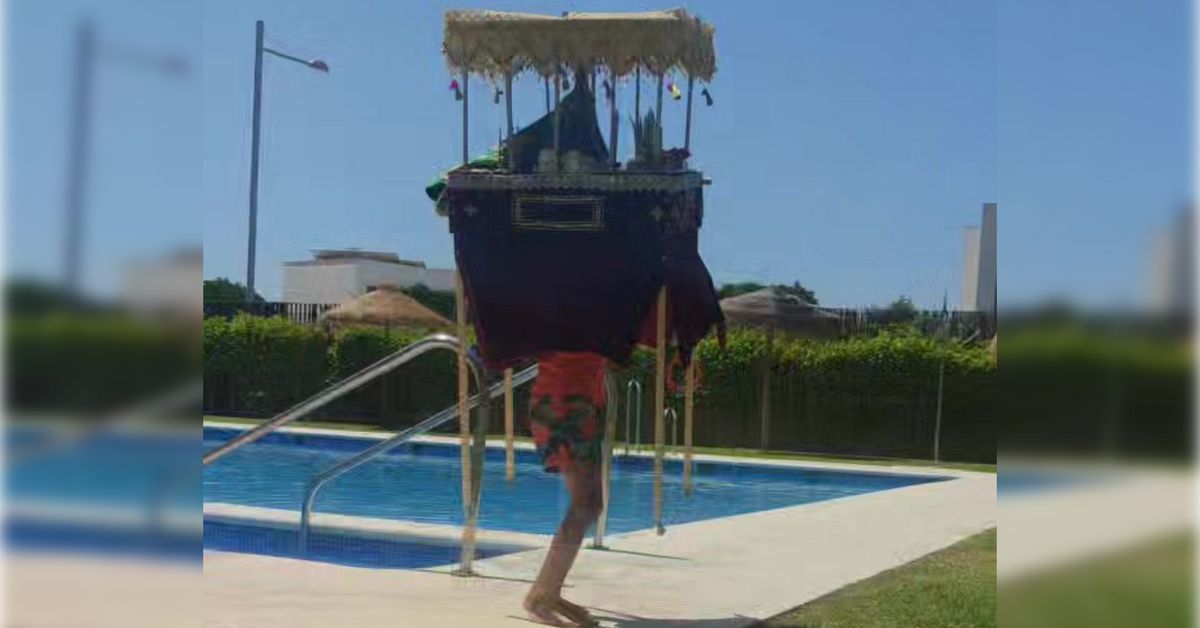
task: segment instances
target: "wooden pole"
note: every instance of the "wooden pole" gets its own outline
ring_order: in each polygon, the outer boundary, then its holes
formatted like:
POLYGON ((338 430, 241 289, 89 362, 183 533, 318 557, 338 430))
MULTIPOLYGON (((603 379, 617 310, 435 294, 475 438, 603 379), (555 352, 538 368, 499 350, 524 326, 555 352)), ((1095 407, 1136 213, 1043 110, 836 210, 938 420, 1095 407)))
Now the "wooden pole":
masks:
POLYGON ((613 169, 618 169, 620 165, 618 154, 618 143, 619 117, 617 105, 617 80, 615 75, 611 75, 611 90, 609 102, 610 106, 610 158, 613 169))
POLYGON ((684 150, 690 150, 690 140, 692 119, 693 107, 693 98, 694 78, 689 74, 688 81, 687 106, 686 114, 684 150))
POLYGON ((663 125, 662 112, 664 85, 664 74, 660 73, 658 75, 656 109, 656 116, 659 127, 659 147, 662 148, 663 125))
POLYGON ((667 318, 666 314, 667 302, 667 289, 664 284, 658 295, 656 310, 655 383, 655 448, 654 471, 654 519, 658 534, 665 534, 665 528, 662 523, 663 513, 663 473, 665 421, 664 413, 665 405, 666 336, 667 318))
MULTIPOLYGON (((473 539, 474 534, 470 527, 471 477, 471 442, 469 405, 468 401, 469 389, 466 355, 467 347, 467 323, 466 300, 462 275, 460 271, 455 274, 456 323, 457 336, 460 343, 457 354, 458 411, 460 434, 460 462, 462 474, 462 496, 464 524, 463 543, 464 549, 473 539)), ((462 568, 464 572, 469 571, 469 565, 464 564, 462 568)))
POLYGON ((640 65, 635 70, 635 118, 640 119, 641 115, 640 106, 640 65))
POLYGON ((555 157, 559 155, 560 135, 560 108, 558 105, 561 95, 561 76, 556 73, 554 81, 554 98, 555 104, 554 108, 553 141, 553 146, 555 157))
POLYGON ((933 460, 940 463, 940 438, 942 422, 945 362, 943 360, 939 366, 939 370, 935 427, 933 450, 933 460))
POLYGON ((769 446, 770 419, 771 357, 775 331, 773 326, 767 329, 767 350, 762 367, 761 402, 761 450, 766 451, 769 446))
POLYGON ((685 494, 690 495, 692 488, 692 465, 693 443, 694 411, 694 400, 696 359, 694 354, 686 372, 685 403, 684 409, 685 417, 684 448, 684 460, 683 481, 685 494))
POLYGON ((545 106, 546 114, 550 113, 551 109, 550 98, 550 88, 549 77, 544 77, 545 106))
POLYGON ((468 135, 468 84, 469 74, 464 70, 461 74, 461 86, 463 95, 462 106, 462 161, 464 165, 469 162, 468 135))
POLYGON ((513 168, 513 160, 514 158, 511 145, 511 140, 514 132, 512 94, 512 75, 510 71, 505 77, 505 91, 507 128, 506 145, 507 165, 510 170, 513 168))
POLYGON ((506 447, 506 479, 512 481, 515 477, 514 427, 514 408, 513 375, 512 368, 504 369, 504 412, 506 447))

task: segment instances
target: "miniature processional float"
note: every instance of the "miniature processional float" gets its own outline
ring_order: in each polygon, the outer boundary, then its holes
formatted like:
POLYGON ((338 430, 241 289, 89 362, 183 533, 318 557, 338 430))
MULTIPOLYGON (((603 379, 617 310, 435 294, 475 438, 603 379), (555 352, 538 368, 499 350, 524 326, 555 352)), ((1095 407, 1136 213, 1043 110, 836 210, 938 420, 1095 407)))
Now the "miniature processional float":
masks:
MULTIPOLYGON (((489 370, 504 371, 508 477, 513 475, 512 367, 553 351, 591 352, 626 365, 637 343, 656 348, 654 518, 661 534, 662 524, 666 349, 673 342, 686 368, 684 485, 690 487, 694 369, 688 360, 695 345, 714 328, 723 331, 724 321, 712 282, 696 246, 702 221, 704 176, 688 167, 695 81, 708 82, 715 72, 713 28, 681 9, 647 13, 567 13, 560 17, 487 11, 452 11, 445 15, 444 55, 454 77, 451 87, 462 106, 462 164, 426 190, 453 233, 458 275, 456 287, 459 338, 466 338, 468 314, 475 327, 479 356, 489 370), (491 83, 496 104, 504 96, 508 132, 495 153, 472 161, 468 154, 468 111, 471 76, 491 83), (513 129, 512 80, 519 74, 534 75, 538 91, 545 91, 546 112, 541 118, 517 132, 513 129), (686 117, 682 148, 662 149, 663 89, 678 101, 684 94, 669 78, 677 73, 686 76, 686 117), (633 158, 623 165, 617 156, 620 143, 617 93, 623 82, 634 87, 633 158), (607 144, 597 121, 597 85, 603 90, 609 114, 607 144), (642 117, 642 78, 654 88, 653 107, 642 117)), ((479 476, 482 454, 470 455, 466 349, 459 354, 459 409, 465 501, 479 490, 468 479, 479 476)), ((605 511, 616 403, 610 403, 603 462, 605 511)), ((474 544, 474 517, 469 515, 463 545, 474 544)), ((603 513, 597 528, 597 547, 603 534, 603 513)))

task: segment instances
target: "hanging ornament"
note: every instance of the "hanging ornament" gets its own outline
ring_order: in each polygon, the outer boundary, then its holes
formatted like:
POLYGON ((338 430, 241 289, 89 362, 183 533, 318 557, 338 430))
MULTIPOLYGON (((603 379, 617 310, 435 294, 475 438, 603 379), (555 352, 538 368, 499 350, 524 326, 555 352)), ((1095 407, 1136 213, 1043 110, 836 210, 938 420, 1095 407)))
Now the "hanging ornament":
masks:
POLYGON ((677 101, 682 98, 682 93, 678 86, 672 81, 668 85, 668 91, 670 92, 672 99, 677 101))
POLYGON ((460 85, 456 79, 452 79, 448 89, 454 90, 455 100, 460 102, 463 98, 463 94, 460 85))
POLYGON ((502 89, 497 87, 494 89, 493 104, 499 104, 500 100, 500 96, 504 93, 502 89))
POLYGON ((706 106, 712 106, 714 101, 708 89, 706 87, 702 89, 702 94, 706 101, 706 106))
POLYGON ((611 100, 613 97, 613 90, 609 80, 605 79, 603 82, 603 86, 605 91, 605 95, 606 99, 611 100))

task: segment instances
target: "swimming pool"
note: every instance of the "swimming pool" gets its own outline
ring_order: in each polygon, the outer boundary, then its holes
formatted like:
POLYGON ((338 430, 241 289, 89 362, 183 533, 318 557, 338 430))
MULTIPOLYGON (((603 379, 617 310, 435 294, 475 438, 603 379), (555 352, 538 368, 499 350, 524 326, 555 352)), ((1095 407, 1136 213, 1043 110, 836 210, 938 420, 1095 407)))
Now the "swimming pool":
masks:
MULTIPOLYGON (((664 522, 668 526, 721 517, 798 505, 948 479, 940 477, 730 463, 696 462, 693 495, 683 495, 680 459, 666 460, 664 522)), ((316 501, 314 512, 439 524, 462 525, 461 486, 458 447, 448 444, 417 442, 406 444, 328 484, 316 501)), ((307 482, 318 472, 375 442, 365 438, 276 432, 209 465, 204 472, 204 501, 298 511, 307 482)), ((504 478, 504 451, 498 447, 487 449, 480 526, 484 529, 553 535, 569 499, 557 476, 543 472, 533 451, 517 450, 517 477, 511 483, 504 478)), ((651 458, 615 455, 608 523, 609 533, 625 533, 653 526, 653 462, 651 458)), ((236 435, 237 429, 208 426, 204 432, 206 449, 236 435)))

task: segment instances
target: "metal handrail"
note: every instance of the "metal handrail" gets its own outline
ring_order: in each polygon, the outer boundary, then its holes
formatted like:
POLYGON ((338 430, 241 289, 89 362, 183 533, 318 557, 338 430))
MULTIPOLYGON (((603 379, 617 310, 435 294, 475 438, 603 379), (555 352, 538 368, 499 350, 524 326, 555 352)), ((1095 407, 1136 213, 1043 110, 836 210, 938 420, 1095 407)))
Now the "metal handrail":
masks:
MULTIPOLYGON (((203 455, 203 465, 207 465, 242 446, 252 443, 269 433, 360 387, 372 380, 428 352, 439 349, 458 351, 461 345, 458 339, 448 334, 435 334, 417 341, 346 378, 251 429, 210 450, 203 455)), ((468 359, 474 372, 478 389, 482 388, 482 368, 468 359)))
POLYGON ((637 450, 640 451, 640 442, 642 411, 642 402, 643 388, 640 380, 635 378, 630 380, 627 386, 626 407, 626 412, 625 455, 628 456, 631 442, 630 434, 631 418, 631 414, 636 410, 637 423, 635 436, 638 440, 638 445, 637 450))
MULTIPOLYGON (((320 472, 309 481, 301 508, 301 516, 299 530, 299 544, 301 552, 306 551, 311 522, 311 517, 317 494, 327 483, 421 434, 431 431, 458 416, 458 406, 455 404, 349 458, 327 468, 320 472)), ((534 380, 539 372, 536 364, 513 375, 512 384, 515 387, 534 380)), ((491 385, 486 393, 490 400, 505 394, 504 381, 491 385)), ((468 411, 482 405, 483 393, 477 393, 468 400, 468 411)), ((480 465, 472 465, 473 469, 480 465)))
POLYGON ((671 425, 671 449, 673 455, 678 454, 678 415, 676 411, 673 407, 667 407, 664 412, 664 418, 670 419, 671 425))

